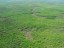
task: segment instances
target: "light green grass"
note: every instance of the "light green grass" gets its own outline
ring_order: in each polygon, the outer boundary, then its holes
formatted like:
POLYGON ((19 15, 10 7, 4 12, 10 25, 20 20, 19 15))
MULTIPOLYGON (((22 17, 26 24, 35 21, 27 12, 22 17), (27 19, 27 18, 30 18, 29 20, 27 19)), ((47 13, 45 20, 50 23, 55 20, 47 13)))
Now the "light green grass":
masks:
POLYGON ((19 5, 15 4, 11 4, 2 6, 0 6, 0 11, 1 9, 0 14, 0 48, 64 48, 64 6, 63 8, 64 5, 61 4, 61 7, 59 3, 59 5, 54 5, 56 4, 52 5, 44 3, 33 3, 35 4, 31 3, 33 4, 25 3, 27 4, 17 4, 19 5), (26 38, 23 33, 24 30, 29 30, 27 31, 31 30, 30 33, 31 31, 31 35, 33 39, 33 40, 26 39, 26 38), (32 12, 32 10, 36 5, 37 7, 35 11, 35 14, 39 16, 36 17, 31 14, 32 12), (53 19, 53 16, 57 16, 55 17, 53 19))

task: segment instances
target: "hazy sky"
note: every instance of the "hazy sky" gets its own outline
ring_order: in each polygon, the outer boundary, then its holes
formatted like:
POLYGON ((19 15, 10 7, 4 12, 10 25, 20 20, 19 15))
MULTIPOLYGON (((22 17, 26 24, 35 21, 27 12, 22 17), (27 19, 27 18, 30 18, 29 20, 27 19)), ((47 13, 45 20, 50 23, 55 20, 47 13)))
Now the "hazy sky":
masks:
POLYGON ((22 1, 26 1, 26 2, 30 1, 33 2, 31 1, 40 2, 64 2, 64 0, 0 0, 0 2, 11 2, 22 1))

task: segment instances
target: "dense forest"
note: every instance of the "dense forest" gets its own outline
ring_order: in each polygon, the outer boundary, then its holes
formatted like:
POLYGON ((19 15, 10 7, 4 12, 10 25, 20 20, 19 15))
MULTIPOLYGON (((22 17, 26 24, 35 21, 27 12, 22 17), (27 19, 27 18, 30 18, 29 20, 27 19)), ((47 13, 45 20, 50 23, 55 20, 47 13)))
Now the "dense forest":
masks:
POLYGON ((0 48, 64 48, 64 0, 0 0, 0 48))

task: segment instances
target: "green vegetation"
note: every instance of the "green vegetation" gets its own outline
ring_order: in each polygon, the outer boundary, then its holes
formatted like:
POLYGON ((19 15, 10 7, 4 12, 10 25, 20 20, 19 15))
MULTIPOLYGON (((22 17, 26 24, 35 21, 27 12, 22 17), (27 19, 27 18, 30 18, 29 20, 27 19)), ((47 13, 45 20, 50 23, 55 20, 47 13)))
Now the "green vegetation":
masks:
POLYGON ((64 4, 58 4, 44 3, 34 3, 30 2, 32 3, 23 3, 25 4, 21 3, 15 3, 9 4, 11 3, 7 4, 1 4, 0 7, 0 48, 64 48, 64 4))

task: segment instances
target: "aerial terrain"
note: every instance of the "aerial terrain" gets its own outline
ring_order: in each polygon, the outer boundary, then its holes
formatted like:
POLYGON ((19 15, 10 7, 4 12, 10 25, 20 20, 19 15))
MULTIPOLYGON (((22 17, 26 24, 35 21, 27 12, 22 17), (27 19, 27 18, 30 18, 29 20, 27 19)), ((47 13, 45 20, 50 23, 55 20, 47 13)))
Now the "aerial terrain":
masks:
POLYGON ((0 0, 0 48, 64 48, 64 0, 0 0))

